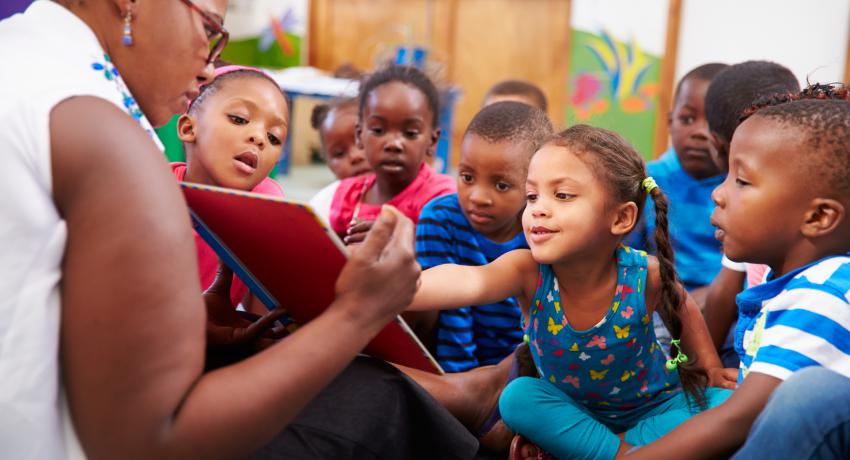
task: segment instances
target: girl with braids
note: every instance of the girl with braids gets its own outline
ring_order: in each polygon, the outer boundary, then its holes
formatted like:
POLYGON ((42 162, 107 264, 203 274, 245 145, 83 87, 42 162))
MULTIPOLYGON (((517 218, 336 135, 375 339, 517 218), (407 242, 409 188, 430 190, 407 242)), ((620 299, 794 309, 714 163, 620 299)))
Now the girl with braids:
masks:
POLYGON ((423 310, 494 302, 514 295, 518 299, 525 319, 525 336, 540 378, 520 377, 507 386, 500 399, 501 417, 510 428, 560 458, 612 458, 634 445, 642 445, 656 439, 702 409, 720 404, 732 392, 716 388, 706 389, 706 384, 733 388, 734 372, 723 371, 698 309, 677 280, 667 226, 667 200, 646 172, 644 163, 632 146, 614 132, 579 124, 556 135, 532 156, 526 183, 527 204, 521 222, 531 250, 511 251, 488 265, 476 267, 443 265, 424 271, 421 286, 410 309, 423 310), (649 194, 655 202, 657 259, 621 245, 622 238, 633 228, 649 194), (656 340, 650 317, 657 310, 675 338, 669 360, 656 340))

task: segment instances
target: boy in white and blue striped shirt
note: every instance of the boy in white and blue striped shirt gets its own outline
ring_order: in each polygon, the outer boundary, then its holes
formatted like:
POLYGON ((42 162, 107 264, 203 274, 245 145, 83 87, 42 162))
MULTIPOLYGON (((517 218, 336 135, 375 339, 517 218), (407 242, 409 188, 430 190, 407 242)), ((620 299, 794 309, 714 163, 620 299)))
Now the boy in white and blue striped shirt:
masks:
POLYGON ((850 439, 850 99, 847 89, 816 85, 797 96, 783 95, 752 108, 732 138, 728 178, 711 194, 717 206, 711 218, 726 254, 731 260, 765 264, 772 270, 767 282, 738 294, 739 318, 736 334, 736 350, 741 358, 738 388, 724 404, 693 417, 666 436, 631 453, 630 458, 709 458, 730 456, 746 442, 735 458, 845 458, 850 452, 846 439, 850 439), (808 380, 801 386, 798 376, 808 380))

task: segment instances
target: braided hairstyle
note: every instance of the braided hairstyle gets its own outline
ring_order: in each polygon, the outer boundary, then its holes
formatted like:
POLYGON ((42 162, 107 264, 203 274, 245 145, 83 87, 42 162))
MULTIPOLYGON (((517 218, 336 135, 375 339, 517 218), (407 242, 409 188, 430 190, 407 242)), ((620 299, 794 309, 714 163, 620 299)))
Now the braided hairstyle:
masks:
MULTIPOLYGON (((654 237, 661 280, 661 298, 656 309, 675 339, 680 339, 683 327, 680 315, 684 306, 684 293, 675 270, 674 257, 668 226, 668 201, 663 192, 657 186, 648 193, 642 184, 647 175, 644 161, 632 145, 615 132, 600 128, 580 124, 571 127, 557 134, 546 143, 566 148, 585 162, 600 182, 607 187, 612 202, 620 203, 635 202, 639 213, 643 210, 647 197, 652 196, 656 215, 654 237)), ((683 388, 700 407, 705 407, 704 391, 708 381, 706 371, 697 365, 698 356, 691 356, 688 362, 679 364, 679 375, 683 388)), ((675 347, 670 348, 671 357, 675 358, 680 351, 675 347)))

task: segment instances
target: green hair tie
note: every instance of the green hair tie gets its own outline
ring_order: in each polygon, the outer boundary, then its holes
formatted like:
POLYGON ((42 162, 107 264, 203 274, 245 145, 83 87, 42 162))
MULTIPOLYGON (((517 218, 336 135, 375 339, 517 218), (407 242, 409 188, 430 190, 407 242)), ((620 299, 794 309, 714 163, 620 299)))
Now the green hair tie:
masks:
POLYGON ((688 363, 688 357, 681 350, 680 343, 680 339, 674 339, 671 343, 673 347, 675 347, 677 351, 676 357, 667 360, 665 366, 668 371, 672 371, 677 369, 680 364, 688 363))
POLYGON ((653 177, 649 176, 644 179, 643 180, 641 184, 642 188, 644 188, 647 193, 650 193, 655 189, 659 187, 653 177))

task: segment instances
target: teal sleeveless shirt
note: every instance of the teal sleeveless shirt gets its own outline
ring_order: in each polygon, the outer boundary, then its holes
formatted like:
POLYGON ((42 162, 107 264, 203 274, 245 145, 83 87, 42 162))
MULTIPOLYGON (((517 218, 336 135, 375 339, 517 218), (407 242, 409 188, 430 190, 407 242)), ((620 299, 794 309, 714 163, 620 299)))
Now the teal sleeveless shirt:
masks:
POLYGON ((616 251, 617 265, 617 287, 611 306, 605 317, 596 325, 588 330, 577 331, 568 324, 563 310, 570 307, 561 303, 557 279, 550 265, 540 265, 537 291, 532 302, 526 332, 540 377, 549 381, 574 400, 598 415, 616 416, 648 404, 665 400, 679 387, 678 372, 666 370, 665 364, 667 357, 656 340, 651 317, 645 305, 645 291, 647 268, 647 254, 621 245, 616 251))

